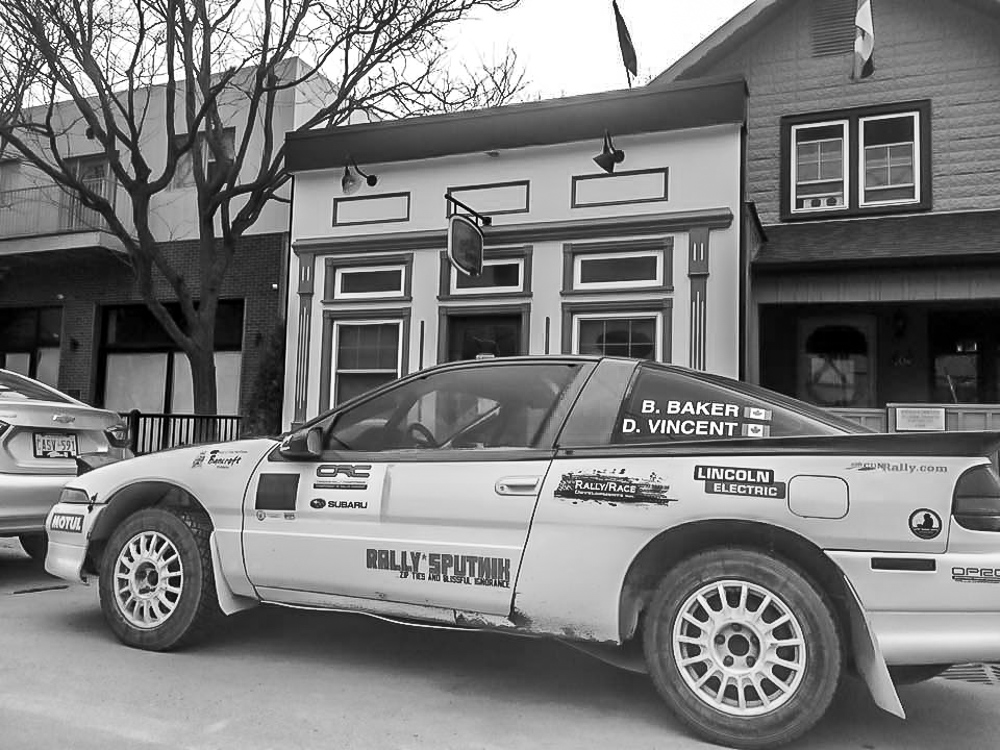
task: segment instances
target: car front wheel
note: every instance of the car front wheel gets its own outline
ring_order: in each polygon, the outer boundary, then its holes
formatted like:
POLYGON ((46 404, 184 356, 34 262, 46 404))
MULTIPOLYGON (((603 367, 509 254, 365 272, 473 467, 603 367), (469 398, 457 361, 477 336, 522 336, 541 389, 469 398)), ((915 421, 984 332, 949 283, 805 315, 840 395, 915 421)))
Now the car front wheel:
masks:
POLYGON ((739 748, 766 748, 789 742, 811 728, 825 713, 836 691, 842 668, 842 643, 832 608, 820 590, 798 569, 778 559, 750 549, 722 548, 697 554, 671 569, 654 593, 644 620, 644 652, 654 684, 673 712, 699 735, 713 742, 739 748))
POLYGON ((211 525, 205 514, 181 509, 151 508, 138 511, 127 518, 113 532, 104 551, 99 582, 99 591, 102 610, 113 632, 126 645, 156 651, 165 651, 189 645, 205 636, 222 614, 217 601, 209 542, 211 525))

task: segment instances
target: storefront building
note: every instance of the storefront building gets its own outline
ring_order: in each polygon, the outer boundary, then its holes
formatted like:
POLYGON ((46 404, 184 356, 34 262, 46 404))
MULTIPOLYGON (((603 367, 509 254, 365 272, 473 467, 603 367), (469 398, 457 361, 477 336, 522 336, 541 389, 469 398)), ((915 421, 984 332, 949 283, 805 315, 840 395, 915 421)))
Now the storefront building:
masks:
POLYGON ((489 355, 589 353, 642 357, 738 376, 742 367, 746 267, 744 242, 742 157, 746 88, 742 79, 729 78, 529 103, 479 111, 289 134, 286 143, 294 185, 284 408, 284 424, 298 423, 369 388, 438 363, 489 355), (493 221, 486 227, 483 275, 471 278, 455 270, 446 257, 446 226, 455 207, 446 194, 493 221), (610 173, 594 162, 604 147, 606 133, 624 160, 606 162, 610 173))

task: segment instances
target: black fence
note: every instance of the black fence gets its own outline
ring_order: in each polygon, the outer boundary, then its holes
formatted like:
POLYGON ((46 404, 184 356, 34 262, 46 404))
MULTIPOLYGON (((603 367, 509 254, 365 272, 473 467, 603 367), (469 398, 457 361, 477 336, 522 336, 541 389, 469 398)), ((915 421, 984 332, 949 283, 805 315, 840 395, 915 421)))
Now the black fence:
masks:
POLYGON ((136 456, 178 446, 221 442, 238 439, 240 435, 242 416, 179 414, 149 414, 134 410, 121 415, 128 420, 131 449, 136 456))

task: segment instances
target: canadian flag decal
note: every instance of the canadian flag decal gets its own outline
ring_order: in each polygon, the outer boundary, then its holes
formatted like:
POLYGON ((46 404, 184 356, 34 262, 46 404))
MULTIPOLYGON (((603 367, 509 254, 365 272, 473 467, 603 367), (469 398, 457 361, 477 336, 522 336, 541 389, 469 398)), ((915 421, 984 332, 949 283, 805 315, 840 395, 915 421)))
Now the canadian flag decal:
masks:
POLYGON ((767 437, 770 435, 770 428, 768 425, 758 424, 744 424, 742 427, 742 436, 754 438, 767 437))
POLYGON ((744 418, 765 421, 770 421, 772 417, 772 412, 770 409, 751 407, 744 407, 744 418))

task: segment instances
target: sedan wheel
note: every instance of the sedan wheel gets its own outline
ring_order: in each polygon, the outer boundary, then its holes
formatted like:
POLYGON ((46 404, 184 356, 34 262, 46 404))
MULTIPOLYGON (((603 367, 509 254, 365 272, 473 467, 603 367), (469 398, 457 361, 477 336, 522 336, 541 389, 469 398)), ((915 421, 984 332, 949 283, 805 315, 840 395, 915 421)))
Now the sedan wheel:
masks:
POLYGON ((191 644, 206 635, 222 614, 217 600, 209 541, 212 528, 208 518, 200 513, 176 509, 153 508, 138 511, 124 520, 112 534, 104 551, 99 582, 101 604, 105 617, 116 636, 127 645, 157 651, 169 650, 191 644))
POLYGON ((823 593, 798 569, 771 556, 747 549, 722 548, 697 554, 671 569, 655 592, 644 616, 644 648, 650 673, 659 692, 676 715, 702 737, 718 743, 741 748, 774 747, 798 737, 822 717, 834 696, 842 670, 842 643, 832 609, 823 593))

